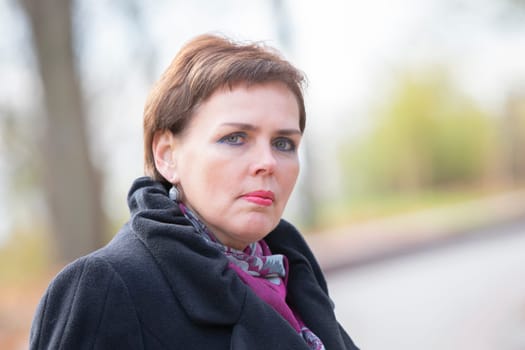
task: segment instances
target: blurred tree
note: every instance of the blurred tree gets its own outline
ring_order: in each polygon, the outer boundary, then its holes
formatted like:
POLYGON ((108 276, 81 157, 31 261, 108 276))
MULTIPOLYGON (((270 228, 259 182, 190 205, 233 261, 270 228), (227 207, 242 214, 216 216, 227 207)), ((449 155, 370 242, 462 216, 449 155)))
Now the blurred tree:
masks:
POLYGON ((436 73, 402 77, 391 98, 376 112, 374 128, 359 144, 345 146, 343 161, 350 180, 346 186, 355 190, 355 186, 360 186, 370 192, 377 193, 397 191, 416 192, 437 187, 455 186, 483 180, 495 148, 495 130, 490 119, 467 98, 456 91, 446 76, 440 72, 436 73))
POLYGON ((10 180, 6 190, 7 196, 12 206, 13 199, 17 197, 24 197, 24 203, 27 204, 27 199, 23 192, 30 192, 35 190, 35 183, 40 175, 40 169, 41 165, 35 159, 34 154, 37 150, 33 141, 34 136, 31 132, 31 120, 11 106, 0 105, 0 153, 4 153, 6 156, 5 162, 10 164, 4 171, 6 176, 10 180))
POLYGON ((99 177, 90 160, 85 124, 85 115, 82 92, 78 77, 73 46, 72 7, 72 0, 18 0, 28 17, 33 39, 33 44, 42 85, 45 110, 41 113, 45 121, 42 148, 44 180, 48 205, 50 209, 52 231, 55 235, 58 259, 63 263, 94 250, 103 243, 104 231, 104 219, 101 202, 99 177))

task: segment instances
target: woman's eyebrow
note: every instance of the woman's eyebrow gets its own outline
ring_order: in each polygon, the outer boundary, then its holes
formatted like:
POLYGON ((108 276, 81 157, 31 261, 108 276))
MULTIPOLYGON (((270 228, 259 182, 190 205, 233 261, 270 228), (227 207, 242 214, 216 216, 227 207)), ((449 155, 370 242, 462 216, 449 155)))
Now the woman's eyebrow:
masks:
POLYGON ((220 125, 223 126, 228 126, 237 128, 243 130, 249 131, 253 131, 258 129, 259 128, 251 124, 245 123, 231 122, 227 122, 220 125))
POLYGON ((289 136, 294 135, 302 135, 302 132, 298 129, 279 129, 277 133, 281 135, 285 135, 289 136))
MULTIPOLYGON (((229 122, 221 124, 221 126, 226 126, 239 128, 239 129, 247 131, 256 131, 260 128, 256 126, 251 124, 245 123, 232 122, 229 122)), ((276 132, 281 135, 292 135, 296 134, 298 135, 302 135, 302 132, 298 129, 280 129, 276 132)))

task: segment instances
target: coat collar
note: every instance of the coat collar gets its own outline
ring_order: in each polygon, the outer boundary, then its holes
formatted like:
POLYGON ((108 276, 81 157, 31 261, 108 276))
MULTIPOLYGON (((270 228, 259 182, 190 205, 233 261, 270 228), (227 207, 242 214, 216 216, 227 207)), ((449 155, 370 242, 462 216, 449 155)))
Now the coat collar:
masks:
POLYGON ((196 234, 192 226, 184 217, 173 201, 169 199, 167 190, 163 185, 148 178, 144 177, 136 180, 131 189, 128 198, 128 202, 131 212, 131 228, 143 242, 153 256, 166 278, 173 293, 194 323, 201 324, 209 323, 220 325, 233 325, 239 318, 246 295, 246 287, 236 276, 234 271, 228 268, 228 261, 220 251, 209 245, 196 234))
MULTIPOLYGON (((263 318, 271 319, 275 329, 279 330, 274 346, 270 346, 273 340, 267 339, 261 344, 261 349, 273 348, 278 349, 282 347, 282 334, 287 334, 286 344, 296 344, 288 349, 308 349, 305 343, 290 325, 272 308, 261 300, 241 281, 233 270, 228 267, 228 260, 219 250, 209 245, 196 234, 192 226, 184 217, 174 202, 169 199, 167 188, 147 177, 136 179, 129 193, 128 202, 131 213, 131 228, 151 253, 166 278, 173 294, 193 323, 202 325, 233 326, 232 343, 239 342, 241 349, 251 339, 249 348, 258 349, 252 342, 261 342, 253 337, 256 333, 267 338, 272 331, 263 328, 259 321, 263 318)), ((344 349, 338 337, 334 337, 334 331, 337 326, 326 290, 326 286, 322 274, 301 235, 288 223, 281 221, 277 228, 265 238, 272 252, 286 255, 290 263, 290 273, 288 281, 288 303, 298 312, 309 328, 321 338, 328 349, 344 349), (314 267, 308 258, 313 259, 314 267)))

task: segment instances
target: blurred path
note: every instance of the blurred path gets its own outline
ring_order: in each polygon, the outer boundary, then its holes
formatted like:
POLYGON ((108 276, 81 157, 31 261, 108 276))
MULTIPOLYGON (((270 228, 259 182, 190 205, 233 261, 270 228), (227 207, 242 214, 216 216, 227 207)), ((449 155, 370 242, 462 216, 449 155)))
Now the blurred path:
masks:
POLYGON ((503 226, 481 239, 466 241, 460 243, 359 267, 352 270, 342 270, 328 275, 329 288, 340 320, 360 347, 364 350, 396 349, 403 350, 471 350, 514 350, 525 349, 525 222, 503 226))
POLYGON ((353 266, 367 265, 377 261, 442 245, 455 244, 459 241, 492 235, 495 228, 499 228, 510 223, 521 221, 525 224, 525 189, 449 205, 376 219, 305 236, 326 273, 353 266))

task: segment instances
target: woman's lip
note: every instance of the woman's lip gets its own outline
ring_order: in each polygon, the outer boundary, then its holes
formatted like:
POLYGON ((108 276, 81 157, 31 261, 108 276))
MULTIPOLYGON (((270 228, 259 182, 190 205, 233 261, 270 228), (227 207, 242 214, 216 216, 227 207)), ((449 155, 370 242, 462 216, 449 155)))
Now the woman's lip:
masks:
POLYGON ((258 190, 260 191, 255 191, 247 193, 241 196, 246 200, 259 205, 265 206, 269 206, 273 203, 274 199, 274 195, 272 191, 268 191, 258 190))
POLYGON ((248 192, 250 193, 246 193, 242 196, 257 197, 274 200, 274 194, 272 191, 258 190, 259 191, 248 192))

